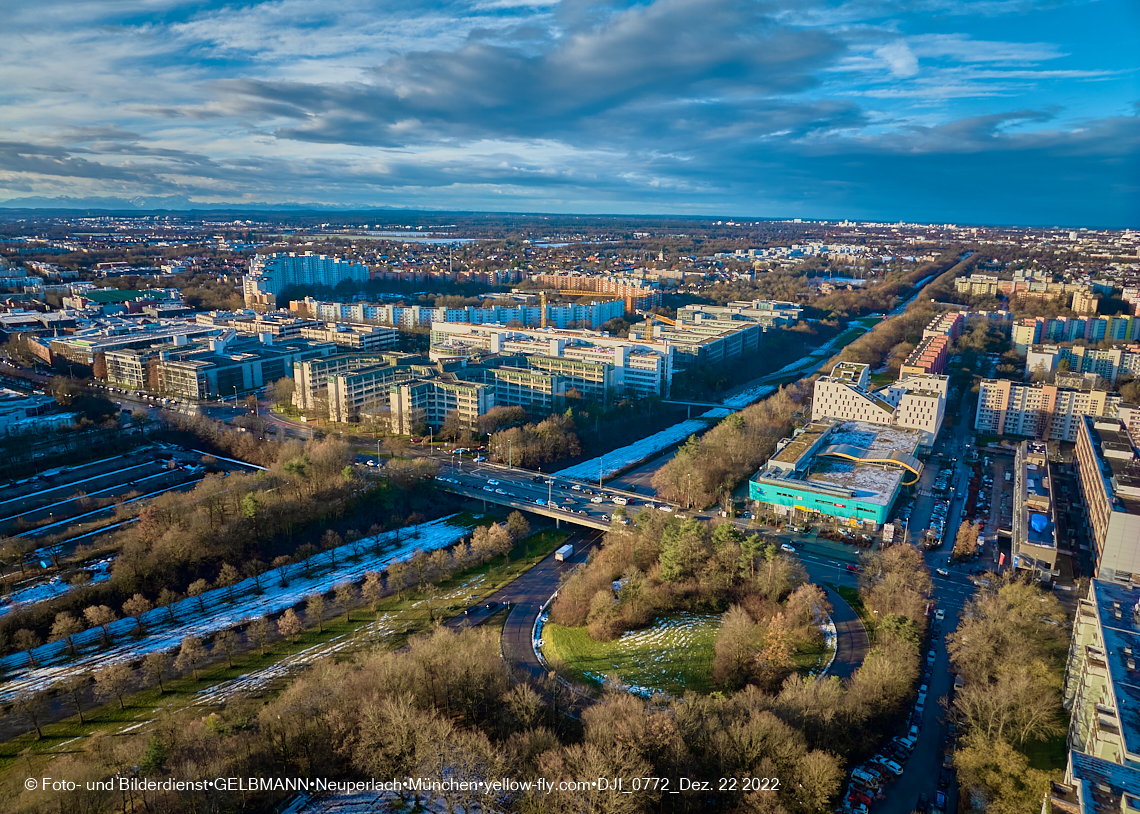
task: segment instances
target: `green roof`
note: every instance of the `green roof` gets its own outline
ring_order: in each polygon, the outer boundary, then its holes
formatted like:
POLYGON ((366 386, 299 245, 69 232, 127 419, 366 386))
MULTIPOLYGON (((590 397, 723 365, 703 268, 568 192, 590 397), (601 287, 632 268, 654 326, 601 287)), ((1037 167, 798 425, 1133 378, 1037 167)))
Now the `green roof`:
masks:
POLYGON ((132 301, 141 297, 145 296, 147 292, 139 290, 96 290, 86 292, 80 295, 85 298, 94 302, 105 303, 120 303, 132 301))

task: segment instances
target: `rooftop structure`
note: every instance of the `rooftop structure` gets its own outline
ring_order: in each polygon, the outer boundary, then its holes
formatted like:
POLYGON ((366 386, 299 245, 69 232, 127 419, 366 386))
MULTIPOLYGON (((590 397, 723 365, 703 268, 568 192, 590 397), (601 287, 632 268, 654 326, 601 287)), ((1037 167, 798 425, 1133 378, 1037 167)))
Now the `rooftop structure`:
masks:
POLYGON ((1140 654, 1140 588, 1095 579, 1090 582, 1088 596, 1079 601, 1071 639, 1064 702, 1071 715, 1068 743, 1071 749, 1119 765, 1140 769, 1140 674, 1137 670, 1137 658, 1140 654))
POLYGON ((1050 466, 1045 443, 1023 441, 1017 448, 1014 469, 1014 490, 1012 528, 1013 565, 1042 581, 1058 575, 1056 564, 1058 549, 1056 518, 1050 466))
POLYGON ((902 486, 916 483, 923 466, 914 456, 923 442, 922 431, 856 421, 831 419, 813 422, 791 439, 787 440, 749 483, 749 497, 758 503, 757 511, 771 510, 782 516, 795 517, 823 516, 837 519, 849 525, 876 528, 884 523, 902 486))
POLYGON ((1064 778, 1059 782, 1051 781, 1045 798, 1044 814, 1137 814, 1140 810, 1140 770, 1129 766, 1124 766, 1090 755, 1075 751, 1070 751, 1064 778))
POLYGON ((221 334, 221 329, 210 326, 203 326, 187 320, 174 320, 163 323, 137 324, 114 322, 98 327, 78 331, 70 336, 51 340, 50 349, 52 354, 78 364, 94 365, 97 355, 126 348, 144 348, 157 344, 184 344, 191 340, 221 334))
POLYGON ((830 375, 816 380, 812 405, 812 419, 817 420, 830 418, 856 420, 877 424, 918 430, 923 433, 923 446, 931 445, 939 432, 944 415, 947 390, 947 376, 934 374, 912 374, 877 390, 870 389, 870 369, 868 365, 850 362, 841 362, 834 367, 830 375))
POLYGON ((670 344, 653 340, 625 339, 598 332, 549 329, 541 330, 455 323, 432 323, 430 358, 434 361, 448 362, 491 355, 536 355, 574 359, 584 362, 609 364, 614 368, 613 386, 616 395, 651 396, 668 396, 675 363, 675 349, 670 344))
POLYGON ((1140 583, 1140 458, 1124 425, 1119 420, 1086 416, 1078 424, 1080 430, 1074 454, 1077 467, 1078 482, 1087 511, 1089 536, 1096 562, 1096 577, 1101 580, 1130 584, 1140 583))

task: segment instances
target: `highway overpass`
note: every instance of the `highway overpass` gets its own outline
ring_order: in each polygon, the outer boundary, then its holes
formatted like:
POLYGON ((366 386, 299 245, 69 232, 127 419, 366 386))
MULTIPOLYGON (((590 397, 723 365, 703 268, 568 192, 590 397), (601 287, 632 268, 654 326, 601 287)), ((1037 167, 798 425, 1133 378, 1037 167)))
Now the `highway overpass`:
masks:
POLYGON ((627 516, 631 518, 647 507, 689 517, 679 506, 649 496, 623 490, 606 488, 578 480, 494 464, 451 461, 444 460, 436 484, 438 488, 467 497, 544 516, 555 520, 594 529, 607 530, 611 527, 611 516, 623 506, 614 502, 614 498, 627 501, 624 507, 627 516))

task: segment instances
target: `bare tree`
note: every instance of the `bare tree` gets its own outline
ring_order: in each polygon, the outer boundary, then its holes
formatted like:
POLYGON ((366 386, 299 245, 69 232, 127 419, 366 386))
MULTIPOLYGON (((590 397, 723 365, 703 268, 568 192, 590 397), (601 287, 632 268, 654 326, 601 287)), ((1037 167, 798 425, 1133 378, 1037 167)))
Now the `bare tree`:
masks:
POLYGON ((159 686, 160 693, 164 692, 163 679, 171 667, 171 657, 166 651, 157 650, 147 654, 142 663, 142 671, 145 678, 148 682, 155 683, 159 686))
POLYGON ((237 643, 237 637, 233 630, 227 629, 219 632, 215 635, 214 644, 215 653, 219 649, 225 654, 228 667, 233 668, 233 655, 236 649, 237 643))
POLYGON ((378 572, 370 571, 366 573, 364 582, 362 588, 362 593, 365 600, 374 613, 378 613, 378 606, 383 596, 383 586, 381 576, 378 572))
POLYGON ((187 636, 182 641, 179 653, 175 661, 175 669, 183 673, 187 670, 191 671, 194 679, 198 680, 198 666, 206 658, 206 652, 199 638, 192 636, 187 636))
POLYGON ((74 675, 68 678, 64 684, 64 690, 70 698, 76 709, 81 724, 85 723, 83 707, 83 694, 87 687, 90 681, 90 676, 85 674, 81 675, 74 675))
POLYGON ((261 655, 265 655, 266 649, 270 635, 270 624, 267 617, 260 617, 251 623, 248 629, 248 633, 251 639, 258 648, 261 655))
POLYGON ((187 588, 187 595, 196 598, 201 612, 205 613, 204 595, 208 589, 208 583, 203 577, 190 584, 187 588))
POLYGON ((315 619, 318 626, 318 631, 323 633, 323 619, 325 608, 325 599, 322 593, 315 593, 306 598, 306 615, 310 623, 315 619))
POLYGON ((166 586, 160 591, 156 605, 166 609, 169 619, 172 624, 176 622, 174 611, 174 606, 181 598, 179 594, 166 586))
POLYGON ((335 589, 335 595, 336 601, 343 607, 345 614, 345 620, 351 622, 351 606, 358 596, 358 592, 353 582, 349 581, 345 581, 337 585, 335 589))
POLYGON ((229 563, 224 563, 221 569, 215 585, 218 587, 223 587, 227 589, 228 600, 232 605, 235 600, 234 593, 234 587, 240 580, 240 575, 236 568, 229 563))
POLYGON ((105 605, 99 605, 97 606, 89 606, 84 611, 84 615, 88 623, 93 626, 97 626, 101 629, 103 640, 105 645, 111 644, 111 637, 109 627, 116 619, 116 615, 112 609, 105 605))
POLYGON ((125 709, 124 697, 133 683, 134 673, 126 663, 116 663, 96 672, 95 677, 96 683, 95 687, 96 695, 102 700, 107 700, 111 698, 117 698, 121 709, 125 709))
POLYGON ((34 668, 38 665, 33 651, 44 643, 42 639, 32 631, 27 629, 20 629, 13 635, 13 642, 16 648, 25 652, 28 657, 30 666, 34 668))
POLYGON ((67 611, 57 614, 52 626, 50 636, 50 641, 65 641, 73 656, 76 652, 73 636, 83 631, 83 627, 79 620, 67 611))
POLYGON ((37 741, 43 738, 42 728, 42 721, 48 707, 48 694, 46 690, 17 697, 14 703, 15 707, 35 729, 37 741))
POLYGON ((122 607, 124 615, 134 618, 136 622, 136 632, 141 635, 144 631, 143 616, 153 608, 153 604, 141 593, 136 593, 129 599, 125 601, 122 607))
POLYGON ((279 632, 282 636, 288 638, 291 642, 296 640, 296 636, 302 631, 302 625, 300 619, 292 608, 288 608, 278 620, 277 624, 279 632))

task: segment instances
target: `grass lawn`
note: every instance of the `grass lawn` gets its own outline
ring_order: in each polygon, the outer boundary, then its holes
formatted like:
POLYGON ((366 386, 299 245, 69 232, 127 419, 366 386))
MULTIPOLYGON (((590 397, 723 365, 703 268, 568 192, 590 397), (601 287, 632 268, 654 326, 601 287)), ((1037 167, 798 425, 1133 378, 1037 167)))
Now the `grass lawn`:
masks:
POLYGON ((822 642, 818 644, 801 642, 797 645, 797 650, 793 658, 798 672, 806 674, 818 674, 829 662, 834 651, 826 647, 826 644, 822 642))
POLYGON ((837 593, 850 605, 859 617, 867 630, 869 639, 873 642, 874 638, 875 624, 869 613, 864 606, 861 598, 857 589, 852 587, 832 584, 826 585, 837 593))
MULTIPOLYGON (((570 535, 566 530, 543 529, 516 543, 506 567, 501 557, 458 573, 428 592, 409 591, 401 598, 391 595, 378 604, 379 623, 369 608, 355 608, 349 622, 342 613, 324 622, 322 632, 314 626, 301 633, 295 642, 275 640, 263 656, 256 649, 234 655, 232 669, 222 661, 202 668, 197 679, 187 676, 164 681, 165 693, 150 687, 125 698, 126 710, 120 709, 117 702, 84 710, 85 724, 75 716, 43 726, 44 739, 36 741, 34 731, 0 744, 0 781, 26 749, 28 758, 47 762, 52 756, 84 748, 84 738, 101 731, 113 734, 144 733, 155 726, 160 715, 195 706, 202 708, 204 714, 223 705, 229 698, 217 698, 220 685, 236 679, 248 678, 304 651, 345 658, 354 652, 379 645, 393 650, 403 645, 409 636, 430 631, 434 620, 450 618, 472 603, 476 604, 509 583, 552 552, 570 535), (212 691, 212 698, 203 698, 204 691, 212 691)), ((286 679, 277 678, 251 693, 255 696, 272 696, 285 685, 286 679)), ((501 631, 507 614, 505 609, 484 624, 501 631)), ((304 655, 293 661, 305 661, 304 655)))
POLYGON ((884 385, 893 383, 897 378, 897 376, 888 372, 889 373, 881 373, 871 374, 869 378, 872 385, 884 385))
POLYGON ((606 675, 614 675, 640 695, 660 691, 679 696, 687 690, 705 693, 714 689, 711 679, 715 640, 720 626, 720 616, 712 614, 678 613, 660 616, 649 628, 629 632, 612 642, 599 642, 590 637, 585 627, 572 628, 548 623, 543 629, 543 654, 552 666, 581 683, 599 687, 606 675))
POLYGON ((1045 741, 1030 741, 1018 750, 1027 757, 1031 768, 1046 771, 1062 771, 1066 768, 1068 757, 1068 747, 1066 738, 1070 717, 1067 712, 1062 711, 1060 723, 1064 728, 1061 733, 1045 741))

